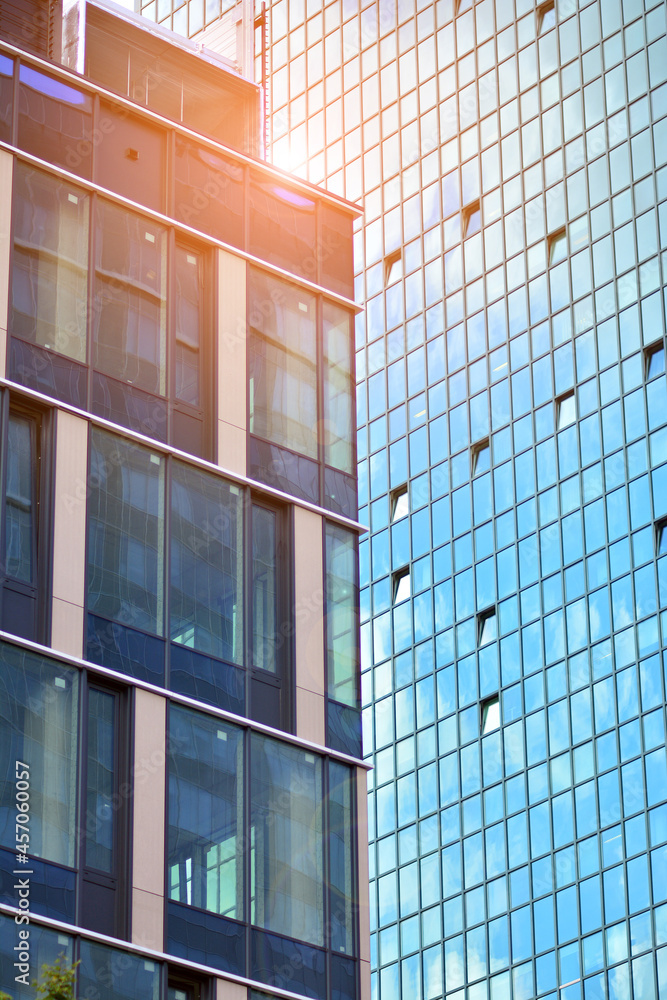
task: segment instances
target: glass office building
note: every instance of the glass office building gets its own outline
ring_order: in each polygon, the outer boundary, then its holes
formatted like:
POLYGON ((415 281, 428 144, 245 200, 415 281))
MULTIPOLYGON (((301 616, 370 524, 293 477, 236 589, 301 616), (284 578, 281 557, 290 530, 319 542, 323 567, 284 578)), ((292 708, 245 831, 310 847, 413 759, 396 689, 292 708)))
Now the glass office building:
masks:
POLYGON ((365 752, 374 765, 369 794, 373 995, 380 1000, 507 1000, 652 1000, 667 997, 667 779, 665 756, 665 649, 667 642, 667 422, 665 374, 665 249, 667 245, 667 60, 665 4, 659 0, 444 0, 282 1, 269 4, 271 157, 353 199, 363 198, 365 218, 356 235, 356 293, 367 309, 357 326, 360 518, 371 530, 361 542, 361 609, 365 752))
POLYGON ((28 0, 0 5, 0 991, 14 1000, 34 1000, 43 963, 76 964, 76 997, 85 1000, 362 1000, 370 994, 366 857, 366 766, 361 758, 355 415, 352 241, 357 207, 260 159, 260 91, 226 60, 112 5, 81 0, 58 9, 28 0), (314 253, 319 243, 336 245, 335 256, 314 253))

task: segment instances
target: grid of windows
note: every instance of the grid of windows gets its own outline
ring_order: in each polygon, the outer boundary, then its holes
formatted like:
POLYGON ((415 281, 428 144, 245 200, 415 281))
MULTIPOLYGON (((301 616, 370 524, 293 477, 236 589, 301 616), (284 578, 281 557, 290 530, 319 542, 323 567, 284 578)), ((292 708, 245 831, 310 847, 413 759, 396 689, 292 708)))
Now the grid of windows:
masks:
POLYGON ((353 199, 364 196, 365 219, 355 238, 356 293, 368 306, 357 322, 360 515, 372 531, 361 543, 362 668, 366 752, 375 764, 369 795, 373 987, 375 997, 529 998, 655 997, 667 995, 665 880, 665 567, 662 547, 666 493, 663 261, 667 238, 667 59, 664 5, 656 2, 464 2, 280 2, 271 3, 271 156, 280 163, 353 199))

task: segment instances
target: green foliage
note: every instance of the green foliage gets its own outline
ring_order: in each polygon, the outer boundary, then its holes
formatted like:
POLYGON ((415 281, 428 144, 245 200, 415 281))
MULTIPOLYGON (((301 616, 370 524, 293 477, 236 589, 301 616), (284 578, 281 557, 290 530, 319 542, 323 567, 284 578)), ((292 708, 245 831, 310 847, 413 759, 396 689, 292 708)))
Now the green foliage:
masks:
POLYGON ((42 965, 42 981, 35 984, 37 988, 37 995, 40 1000, 74 1000, 75 994, 76 970, 78 962, 70 967, 65 964, 63 954, 61 954, 52 966, 42 965))
MULTIPOLYGON (((37 990, 38 1000, 75 1000, 76 968, 79 962, 71 966, 66 965, 64 954, 61 954, 52 966, 43 965, 41 972, 41 981, 33 983, 37 990)), ((0 990, 0 1000, 13 1000, 10 995, 0 990)))

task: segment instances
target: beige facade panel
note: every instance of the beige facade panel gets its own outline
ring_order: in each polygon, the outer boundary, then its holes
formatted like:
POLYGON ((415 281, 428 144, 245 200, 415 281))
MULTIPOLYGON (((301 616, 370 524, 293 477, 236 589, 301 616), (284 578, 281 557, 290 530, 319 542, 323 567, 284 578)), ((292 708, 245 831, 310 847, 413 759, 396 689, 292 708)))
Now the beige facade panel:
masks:
POLYGON ((323 695, 316 694, 297 685, 296 692, 296 708, 298 735, 301 738, 322 746, 326 742, 325 721, 325 699, 323 695))
POLYGON ((324 593, 322 539, 322 518, 318 513, 294 506, 294 589, 295 601, 294 608, 297 705, 296 734, 305 738, 324 744, 324 708, 325 686, 324 641, 324 593), (313 712, 317 712, 317 716, 308 717, 313 712))
POLYGON ((247 386, 246 340, 246 263, 242 258, 223 250, 218 250, 218 313, 217 332, 218 354, 218 465, 241 476, 246 476, 247 386))
POLYGON ((247 1000, 248 992, 247 988, 238 983, 232 982, 222 979, 216 979, 216 1000, 247 1000))
POLYGON ((166 760, 166 700, 161 696, 139 689, 135 689, 135 735, 133 783, 133 887, 160 897, 164 896, 164 867, 166 760))
POLYGON ((163 925, 164 902, 162 897, 134 887, 132 891, 132 942, 140 946, 161 952, 164 946, 163 925))
POLYGON ((65 411, 58 410, 56 420, 55 498, 53 536, 52 645, 54 649, 79 657, 83 655, 85 588, 87 463, 88 424, 86 420, 65 411))

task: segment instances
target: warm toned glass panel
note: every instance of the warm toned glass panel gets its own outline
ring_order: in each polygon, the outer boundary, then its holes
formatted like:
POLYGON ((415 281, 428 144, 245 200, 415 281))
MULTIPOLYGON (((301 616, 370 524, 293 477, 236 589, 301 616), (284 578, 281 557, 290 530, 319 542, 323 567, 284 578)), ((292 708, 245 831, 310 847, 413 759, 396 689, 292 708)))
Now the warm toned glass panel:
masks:
POLYGON ((12 78, 14 65, 13 60, 4 55, 0 55, 0 140, 10 142, 11 132, 12 111, 13 95, 13 82, 12 78))
POLYGON ((250 340, 248 353, 250 412, 250 430, 253 434, 311 458, 317 458, 317 376, 316 301, 313 295, 258 271, 251 271, 249 277, 249 314, 250 340))
POLYGON ((174 274, 175 288, 174 375, 175 379, 174 392, 175 398, 196 407, 201 406, 201 377, 200 372, 203 301, 203 257, 191 249, 177 245, 175 249, 174 274))
POLYGON ((251 175, 249 201, 249 227, 248 250, 253 254, 295 273, 316 281, 318 266, 318 249, 316 245, 316 203, 297 191, 261 178, 259 174, 251 175))
POLYGON ((350 316, 348 312, 330 303, 323 304, 324 385, 324 454, 326 463, 349 474, 353 472, 353 397, 352 352, 350 329, 350 316))
POLYGON ((167 868, 169 898, 234 919, 243 919, 243 731, 217 719, 173 706, 170 712, 170 735, 172 742, 169 785, 167 868))
POLYGON ((328 695, 335 701, 354 707, 358 706, 357 598, 356 591, 357 540, 353 533, 333 524, 326 523, 326 590, 328 695))
POLYGON ((19 100, 18 143, 19 147, 49 163, 55 163, 88 179, 91 174, 91 155, 93 145, 91 141, 93 100, 91 95, 27 65, 21 65, 19 72, 19 100))
POLYGON ((233 246, 243 247, 244 237, 244 168, 228 158, 206 146, 196 145, 176 134, 174 163, 175 185, 175 218, 187 225, 203 231, 233 246))
POLYGON ((82 190, 17 161, 14 180, 14 209, 13 220, 14 242, 12 262, 12 303, 10 313, 11 334, 81 362, 86 360, 87 284, 89 213, 89 198, 82 190))
POLYGON ((166 395, 166 271, 167 233, 164 228, 145 218, 126 211, 108 202, 99 201, 96 214, 96 241, 93 319, 93 362, 95 367, 106 374, 150 392, 166 395))
POLYGON ((317 804, 322 802, 322 762, 318 756, 253 733, 251 741, 251 920, 256 926, 317 945, 324 945, 323 838, 323 814, 317 804))

